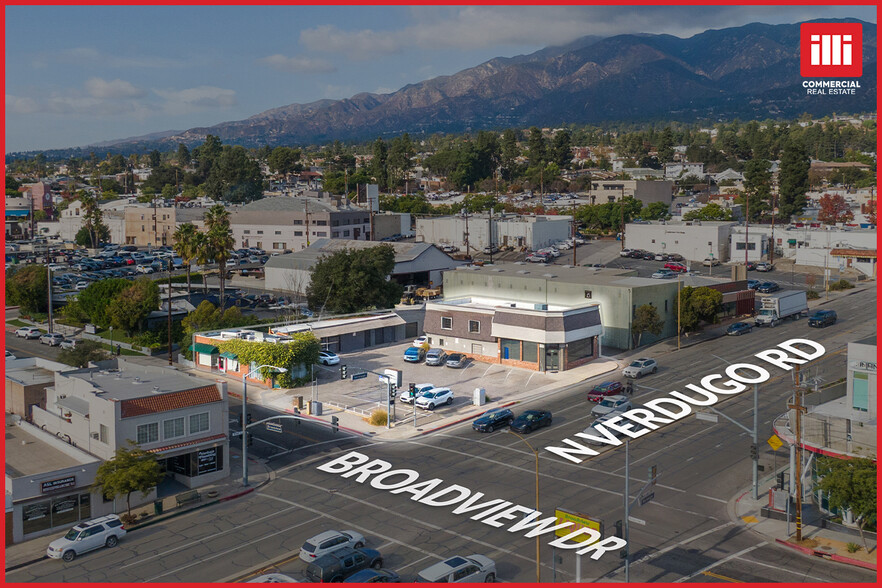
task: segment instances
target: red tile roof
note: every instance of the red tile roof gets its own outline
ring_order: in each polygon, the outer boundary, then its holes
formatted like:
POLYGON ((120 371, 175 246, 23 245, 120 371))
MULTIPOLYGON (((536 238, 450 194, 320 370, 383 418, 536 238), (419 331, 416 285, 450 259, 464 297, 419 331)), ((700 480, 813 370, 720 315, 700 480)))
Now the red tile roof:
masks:
POLYGON ((215 402, 220 402, 222 399, 220 390, 214 384, 189 390, 167 393, 160 393, 148 396, 121 401, 121 419, 129 418, 149 414, 170 411, 215 402))
POLYGON ((191 446, 207 442, 214 441, 226 438, 225 434, 221 433, 216 435, 200 439, 182 442, 162 447, 146 450, 149 453, 157 453, 170 450, 177 449, 182 447, 191 446))

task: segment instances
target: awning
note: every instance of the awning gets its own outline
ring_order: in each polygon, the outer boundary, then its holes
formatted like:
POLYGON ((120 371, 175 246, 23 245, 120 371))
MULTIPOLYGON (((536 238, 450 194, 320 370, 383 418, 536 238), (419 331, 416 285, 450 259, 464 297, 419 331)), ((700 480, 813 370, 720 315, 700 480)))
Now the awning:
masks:
POLYGON ((797 242, 797 240, 795 239, 788 239, 788 244, 796 244, 797 242))
POLYGON ((219 349, 216 347, 208 344, 202 343, 196 343, 190 346, 189 350, 202 354, 208 354, 213 355, 219 353, 219 349))
POLYGON ((835 248, 831 250, 830 255, 834 257, 872 258, 877 258, 877 249, 866 249, 844 248, 835 248))
POLYGON ((29 210, 5 210, 5 217, 25 217, 29 216, 29 210))
POLYGON ((231 352, 225 352, 227 351, 220 353, 220 357, 228 358, 229 359, 233 360, 237 360, 238 356, 235 354, 231 352))

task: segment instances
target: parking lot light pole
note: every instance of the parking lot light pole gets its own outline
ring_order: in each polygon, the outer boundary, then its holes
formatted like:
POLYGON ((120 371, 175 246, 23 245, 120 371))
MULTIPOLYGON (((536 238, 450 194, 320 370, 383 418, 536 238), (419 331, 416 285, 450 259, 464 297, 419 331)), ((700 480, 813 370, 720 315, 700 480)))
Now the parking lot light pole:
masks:
MULTIPOLYGON (((509 433, 517 437, 528 446, 528 448, 535 454, 535 473, 536 495, 536 508, 537 518, 539 515, 539 456, 538 451, 522 436, 509 429, 505 429, 505 432, 509 433)), ((536 537, 536 580, 537 584, 541 582, 540 553, 540 542, 538 534, 536 537)))
POLYGON ((247 467, 247 445, 246 438, 247 416, 247 377, 256 372, 266 368, 270 368, 275 370, 280 373, 288 372, 286 368, 269 365, 262 365, 255 368, 242 376, 242 418, 241 422, 242 450, 242 458, 243 486, 248 486, 247 467))

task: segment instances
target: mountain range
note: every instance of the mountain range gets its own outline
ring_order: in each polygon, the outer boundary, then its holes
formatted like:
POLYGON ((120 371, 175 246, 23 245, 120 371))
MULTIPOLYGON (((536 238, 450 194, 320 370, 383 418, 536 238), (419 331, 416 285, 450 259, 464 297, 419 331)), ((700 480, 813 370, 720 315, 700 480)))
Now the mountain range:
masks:
POLYGON ((561 47, 549 47, 528 55, 496 58, 454 74, 411 84, 389 94, 360 93, 344 100, 321 100, 306 104, 292 104, 262 112, 246 119, 181 131, 170 131, 105 143, 101 146, 134 149, 152 148, 171 149, 178 143, 200 144, 207 134, 217 135, 224 143, 248 146, 318 144, 335 140, 367 140, 382 136, 522 127, 669 120, 677 121, 790 118, 806 112, 818 116, 839 112, 867 112, 876 110, 876 24, 863 22, 863 75, 856 96, 809 96, 801 84, 799 61, 800 24, 771 25, 759 23, 705 32, 684 39, 669 35, 631 34, 604 38, 584 37, 561 47))

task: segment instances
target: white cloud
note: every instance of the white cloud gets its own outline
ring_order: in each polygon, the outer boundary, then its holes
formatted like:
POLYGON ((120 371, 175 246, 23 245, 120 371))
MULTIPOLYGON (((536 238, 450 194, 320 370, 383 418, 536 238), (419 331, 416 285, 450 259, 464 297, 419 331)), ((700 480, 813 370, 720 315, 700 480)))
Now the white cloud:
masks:
POLYGON ((111 81, 107 81, 97 77, 92 77, 83 84, 88 95, 94 98, 103 99, 120 99, 139 98, 146 95, 146 91, 136 87, 128 81, 117 79, 111 81))
POLYGON ((229 108, 237 104, 235 91, 211 86, 200 86, 181 90, 154 89, 153 92, 165 100, 163 108, 168 114, 184 114, 207 109, 229 108))
POLYGON ((41 107, 34 98, 17 96, 6 94, 5 99, 7 114, 31 114, 40 112, 41 107))
POLYGON ((89 66, 100 65, 104 67, 121 68, 127 68, 166 69, 183 67, 189 64, 183 60, 150 55, 126 55, 114 53, 104 53, 92 47, 75 47, 50 53, 44 52, 33 55, 30 62, 36 67, 46 67, 51 64, 58 64, 70 66, 89 66))
POLYGON ((279 54, 275 54, 264 58, 258 59, 258 63, 264 64, 276 70, 291 73, 333 73, 338 70, 333 64, 325 60, 301 56, 294 56, 290 57, 279 54))
POLYGON ((376 32, 371 30, 353 31, 345 31, 333 25, 322 25, 316 28, 303 30, 300 35, 300 42, 310 50, 344 55, 353 60, 368 60, 379 56, 397 53, 403 51, 403 46, 395 36, 387 32, 376 32))

